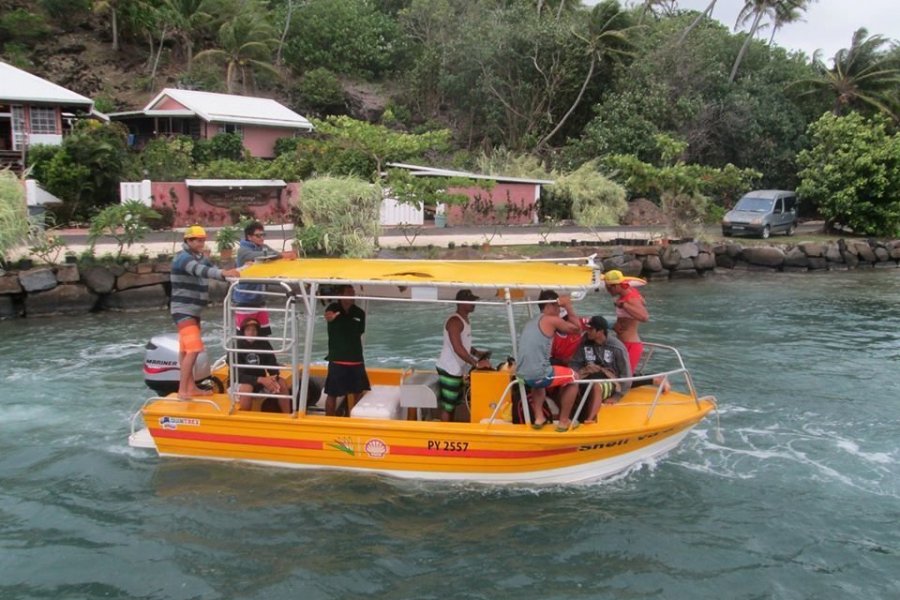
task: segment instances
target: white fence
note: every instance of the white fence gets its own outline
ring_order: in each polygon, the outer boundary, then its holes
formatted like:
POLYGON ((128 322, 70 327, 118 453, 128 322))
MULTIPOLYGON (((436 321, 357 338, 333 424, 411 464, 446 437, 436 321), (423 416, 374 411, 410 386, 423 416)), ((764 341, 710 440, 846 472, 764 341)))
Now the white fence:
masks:
POLYGON ((37 181, 33 179, 26 179, 24 183, 26 194, 26 205, 30 207, 44 206, 50 204, 58 204, 63 203, 61 199, 43 189, 37 181))
POLYGON ((391 226, 403 224, 416 225, 424 225, 424 211, 421 202, 417 207, 407 203, 400 203, 391 198, 385 197, 382 202, 380 212, 380 224, 384 226, 391 226))
POLYGON ((120 182, 120 202, 124 202, 130 200, 137 200, 150 207, 152 202, 151 187, 151 180, 143 180, 139 182, 120 182))

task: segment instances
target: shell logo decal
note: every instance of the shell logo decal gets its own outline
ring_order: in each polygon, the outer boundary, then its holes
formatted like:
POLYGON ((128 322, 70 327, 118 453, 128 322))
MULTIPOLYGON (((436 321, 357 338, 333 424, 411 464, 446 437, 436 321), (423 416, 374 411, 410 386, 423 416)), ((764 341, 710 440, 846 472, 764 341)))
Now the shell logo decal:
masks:
POLYGON ((388 446, 381 440, 376 438, 370 440, 365 444, 364 449, 367 455, 373 458, 384 458, 388 453, 388 446))

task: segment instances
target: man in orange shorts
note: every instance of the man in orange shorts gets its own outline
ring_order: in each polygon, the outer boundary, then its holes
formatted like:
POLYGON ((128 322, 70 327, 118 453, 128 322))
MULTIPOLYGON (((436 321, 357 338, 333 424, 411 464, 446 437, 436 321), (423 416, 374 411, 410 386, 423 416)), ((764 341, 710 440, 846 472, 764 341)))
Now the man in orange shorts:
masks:
POLYGON ((557 333, 570 334, 580 331, 580 321, 572 308, 570 299, 566 297, 560 298, 556 292, 551 290, 543 290, 537 299, 541 306, 541 312, 524 326, 519 341, 519 359, 517 365, 517 373, 532 390, 531 406, 532 412, 532 426, 536 429, 540 429, 546 424, 543 409, 547 389, 561 386, 560 399, 560 411, 557 424, 557 431, 562 432, 567 431, 571 425, 570 417, 577 391, 574 371, 568 367, 551 365, 550 358, 552 340, 557 333), (567 319, 560 318, 560 312, 564 307, 567 311, 567 319))
POLYGON ((178 398, 187 399, 199 395, 209 395, 210 392, 200 389, 193 380, 193 369, 198 355, 204 348, 201 335, 200 322, 200 315, 209 300, 208 279, 224 280, 228 277, 238 277, 240 272, 236 269, 223 270, 212 265, 204 252, 206 233, 202 227, 195 225, 186 229, 182 249, 173 259, 170 276, 171 288, 170 311, 179 332, 179 353, 180 379, 178 393, 178 398))

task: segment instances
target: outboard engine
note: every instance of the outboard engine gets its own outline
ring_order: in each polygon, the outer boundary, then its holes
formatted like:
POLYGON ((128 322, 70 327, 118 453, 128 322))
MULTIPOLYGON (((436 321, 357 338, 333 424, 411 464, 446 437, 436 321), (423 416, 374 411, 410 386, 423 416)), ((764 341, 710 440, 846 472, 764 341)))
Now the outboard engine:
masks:
MULTIPOLYGON (((166 333, 153 336, 146 346, 143 369, 145 383, 157 394, 161 396, 178 391, 180 374, 179 363, 179 341, 177 333, 166 333)), ((208 383, 211 373, 210 362, 207 353, 204 351, 199 354, 193 370, 193 380, 203 387, 209 387, 201 383, 208 383)))

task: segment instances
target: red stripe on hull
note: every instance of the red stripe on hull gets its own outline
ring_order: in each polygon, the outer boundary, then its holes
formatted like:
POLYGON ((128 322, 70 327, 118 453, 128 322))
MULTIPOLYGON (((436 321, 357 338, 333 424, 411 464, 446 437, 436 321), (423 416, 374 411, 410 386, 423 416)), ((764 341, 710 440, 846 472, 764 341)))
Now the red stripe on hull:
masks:
POLYGON ((411 456, 431 456, 453 458, 478 458, 501 459, 523 459, 553 456, 570 453, 578 451, 576 447, 543 450, 525 451, 497 450, 478 450, 450 451, 430 449, 415 447, 391 446, 390 450, 391 454, 411 456))
POLYGON ((272 447, 279 447, 312 450, 323 450, 323 442, 312 440, 294 440, 267 438, 252 436, 228 435, 194 432, 179 430, 154 429, 150 430, 154 437, 207 442, 250 445, 272 447))
MULTIPOLYGON (((194 432, 182 430, 151 429, 153 437, 217 443, 290 448, 310 450, 326 450, 324 442, 313 440, 295 440, 235 435, 194 432)), ((391 445, 389 452, 394 455, 411 456, 428 456, 452 458, 515 459, 527 459, 554 456, 577 452, 577 447, 571 447, 554 449, 517 451, 509 450, 484 450, 448 451, 416 447, 391 445)))

